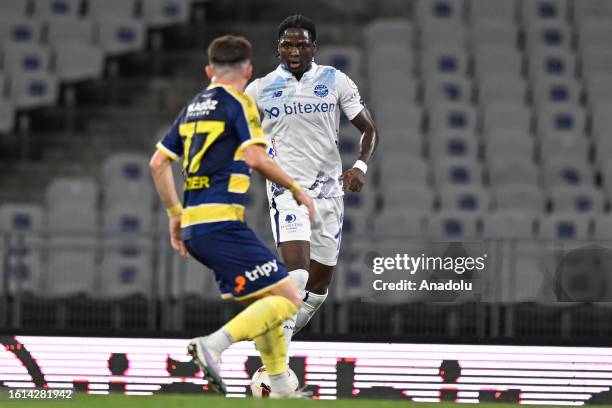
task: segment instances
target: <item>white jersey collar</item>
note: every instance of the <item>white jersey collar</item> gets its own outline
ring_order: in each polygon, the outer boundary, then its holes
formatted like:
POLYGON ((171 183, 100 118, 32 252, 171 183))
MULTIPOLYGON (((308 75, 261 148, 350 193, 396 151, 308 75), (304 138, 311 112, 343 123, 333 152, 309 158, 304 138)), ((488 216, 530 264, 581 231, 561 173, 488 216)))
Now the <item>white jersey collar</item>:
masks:
MULTIPOLYGON (((283 66, 283 64, 279 64, 279 65, 276 70, 279 74, 285 78, 295 78, 292 73, 283 66)), ((314 61, 311 64, 310 68, 303 74, 302 78, 308 78, 313 76, 317 70, 318 66, 314 61)))

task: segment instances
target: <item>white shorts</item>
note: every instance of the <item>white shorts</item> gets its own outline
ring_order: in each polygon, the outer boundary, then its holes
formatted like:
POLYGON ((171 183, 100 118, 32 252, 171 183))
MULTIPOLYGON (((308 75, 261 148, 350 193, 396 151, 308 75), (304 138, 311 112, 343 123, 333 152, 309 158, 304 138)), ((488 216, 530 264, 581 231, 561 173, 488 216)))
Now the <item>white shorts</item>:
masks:
POLYGON ((313 199, 317 210, 317 216, 314 223, 310 223, 306 207, 298 206, 291 193, 287 191, 270 200, 270 213, 272 229, 277 246, 282 242, 291 241, 310 241, 310 258, 324 265, 333 266, 337 263, 341 240, 343 217, 343 197, 317 198, 313 199))

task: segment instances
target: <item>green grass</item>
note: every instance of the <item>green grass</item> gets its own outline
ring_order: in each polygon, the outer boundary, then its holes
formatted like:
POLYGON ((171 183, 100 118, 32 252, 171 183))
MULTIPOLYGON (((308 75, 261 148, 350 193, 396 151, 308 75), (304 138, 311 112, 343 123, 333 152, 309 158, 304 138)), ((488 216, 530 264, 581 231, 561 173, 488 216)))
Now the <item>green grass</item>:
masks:
MULTIPOLYGON (((179 395, 165 394, 148 397, 144 396, 127 396, 120 394, 114 394, 107 396, 97 396, 77 395, 74 399, 61 401, 53 400, 38 401, 34 400, 7 400, 0 398, 0 406, 4 407, 27 408, 41 407, 52 408, 175 408, 242 408, 246 407, 261 408, 367 408, 371 407, 382 408, 398 408, 402 407, 423 408, 457 408, 469 406, 465 404, 457 404, 447 403, 441 404, 419 403, 412 403, 404 401, 358 400, 316 401, 291 401, 245 399, 237 399, 209 396, 179 395)), ((479 408, 516 408, 520 406, 513 404, 490 403, 474 405, 479 408)), ((602 404, 597 407, 604 407, 602 404)))

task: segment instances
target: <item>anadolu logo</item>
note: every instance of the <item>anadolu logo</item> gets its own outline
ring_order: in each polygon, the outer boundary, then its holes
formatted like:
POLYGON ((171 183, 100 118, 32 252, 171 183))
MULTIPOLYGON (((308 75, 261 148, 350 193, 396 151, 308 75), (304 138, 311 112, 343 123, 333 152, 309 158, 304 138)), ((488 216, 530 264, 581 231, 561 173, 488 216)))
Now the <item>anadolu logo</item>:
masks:
POLYGON ((287 214, 285 218, 285 222, 290 223, 291 223, 295 222, 297 218, 296 215, 292 214, 287 214))
POLYGON ((323 84, 319 84, 314 87, 314 93, 316 96, 323 97, 327 96, 329 91, 328 90, 327 86, 323 84))

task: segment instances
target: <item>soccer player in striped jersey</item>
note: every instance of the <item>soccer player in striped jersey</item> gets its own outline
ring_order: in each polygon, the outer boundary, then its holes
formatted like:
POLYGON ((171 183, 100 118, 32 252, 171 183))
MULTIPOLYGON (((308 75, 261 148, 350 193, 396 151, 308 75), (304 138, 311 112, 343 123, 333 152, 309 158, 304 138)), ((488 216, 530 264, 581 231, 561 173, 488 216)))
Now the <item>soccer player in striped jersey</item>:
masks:
POLYGON ((295 315, 302 303, 298 290, 283 265, 244 222, 244 199, 250 183, 251 168, 256 169, 271 181, 291 192, 292 198, 312 219, 315 215, 312 198, 266 154, 267 143, 260 126, 259 114, 252 99, 242 92, 252 73, 250 44, 244 37, 224 36, 213 41, 209 47, 206 74, 211 80, 210 85, 195 96, 181 112, 168 133, 159 143, 150 163, 156 188, 168 212, 171 246, 183 256, 188 254, 214 271, 223 297, 232 297, 248 306, 219 330, 205 337, 197 337, 190 342, 188 350, 213 388, 225 393, 226 387, 220 375, 219 364, 221 353, 233 343, 245 340, 254 340, 269 375, 272 389, 271 397, 301 397, 305 394, 294 390, 289 383, 283 327, 283 322, 295 315), (172 160, 181 160, 185 186, 183 205, 178 201, 170 165, 172 160))

